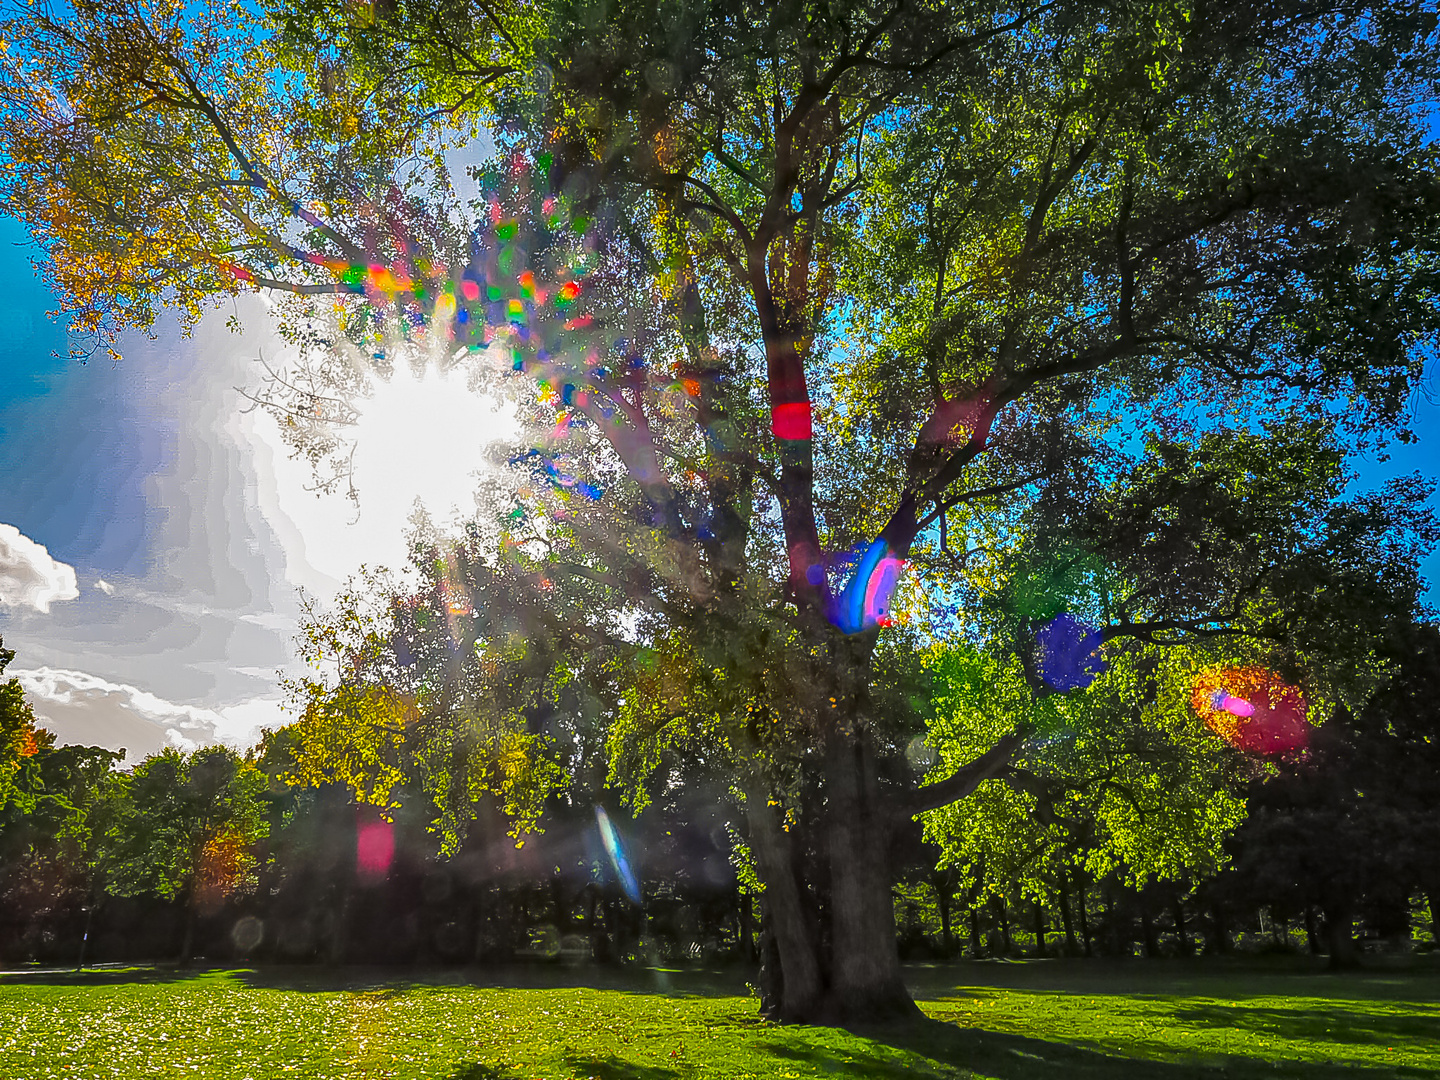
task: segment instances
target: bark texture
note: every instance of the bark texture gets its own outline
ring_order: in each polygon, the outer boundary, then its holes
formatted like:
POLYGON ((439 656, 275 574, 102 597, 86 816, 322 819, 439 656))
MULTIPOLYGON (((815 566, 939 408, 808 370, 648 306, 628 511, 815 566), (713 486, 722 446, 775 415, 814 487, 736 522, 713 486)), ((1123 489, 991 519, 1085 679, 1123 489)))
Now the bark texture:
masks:
POLYGON ((798 827, 789 828, 776 803, 757 787, 746 796, 752 850, 765 887, 763 898, 767 936, 762 1004, 767 1015, 781 1021, 836 1024, 919 1014, 905 985, 899 958, 889 860, 893 815, 882 796, 875 754, 864 735, 837 729, 824 741, 823 814, 809 836, 810 857, 824 860, 823 885, 807 878, 798 827))

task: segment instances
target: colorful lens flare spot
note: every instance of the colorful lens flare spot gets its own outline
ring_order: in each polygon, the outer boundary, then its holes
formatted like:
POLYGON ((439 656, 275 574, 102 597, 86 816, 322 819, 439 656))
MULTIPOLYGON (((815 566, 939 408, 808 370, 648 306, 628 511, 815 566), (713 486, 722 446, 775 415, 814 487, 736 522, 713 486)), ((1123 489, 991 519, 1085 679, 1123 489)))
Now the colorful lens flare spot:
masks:
POLYGON ((515 455, 510 458, 510 464, 514 465, 538 462, 550 484, 558 490, 575 492, 592 501, 598 501, 604 494, 603 489, 588 483, 560 469, 552 458, 538 449, 532 449, 526 453, 515 455))
POLYGON ((1062 692, 1088 688, 1105 669, 1105 664, 1098 652, 1101 642, 1099 635, 1091 628, 1081 623, 1067 613, 1062 612, 1041 628, 1036 637, 1036 659, 1042 680, 1054 690, 1062 692))
POLYGON ((853 634, 878 627, 893 625, 892 597, 906 563, 892 555, 886 542, 877 539, 867 547, 853 576, 837 600, 835 614, 830 621, 846 634, 853 634))
POLYGON ((812 439, 813 430, 811 404, 807 401, 776 405, 772 410, 772 433, 778 439, 790 441, 807 441, 812 439))
POLYGON ((1254 714, 1255 709, 1252 703, 1244 699, 1233 696, 1223 690, 1217 690, 1211 696, 1210 701, 1212 709, 1225 711, 1237 717, 1248 718, 1254 714))
POLYGON ((379 818, 373 807, 360 808, 361 819, 357 824, 356 851, 356 872, 363 883, 374 883, 384 879, 388 875, 394 856, 395 845, 393 824, 379 818))
POLYGON ((1256 666, 1211 669, 1201 674, 1193 687, 1192 704, 1197 714, 1210 729, 1233 746, 1247 753, 1268 756, 1304 748, 1308 743, 1310 728, 1306 718, 1307 704, 1300 690, 1269 669, 1256 666))
POLYGON ((638 881, 629 861, 617 831, 604 808, 596 806, 596 814, 603 844, 622 889, 629 900, 638 905, 641 899, 638 881))

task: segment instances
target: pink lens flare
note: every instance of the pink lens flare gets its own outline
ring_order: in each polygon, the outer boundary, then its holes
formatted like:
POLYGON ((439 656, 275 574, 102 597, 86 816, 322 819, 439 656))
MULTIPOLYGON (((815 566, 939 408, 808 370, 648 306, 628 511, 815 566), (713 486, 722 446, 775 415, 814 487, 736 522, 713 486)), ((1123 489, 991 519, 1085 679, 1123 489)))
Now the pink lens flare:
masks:
POLYGON ((893 594, 908 563, 892 554, 886 541, 877 539, 869 545, 861 556, 854 575, 836 600, 829 620, 846 634, 857 634, 874 628, 894 625, 893 594))
POLYGON ((363 882, 372 884, 383 880, 388 874, 394 859, 395 844, 393 824, 380 818, 377 811, 370 807, 360 807, 360 819, 357 823, 356 856, 356 868, 359 879, 363 882))
POLYGON ((1223 690, 1217 690, 1211 697, 1212 708, 1225 711, 1237 717, 1248 718, 1254 714, 1255 708, 1252 703, 1242 698, 1235 697, 1223 690))
POLYGON ((1307 703, 1300 690, 1269 669, 1258 666, 1212 668, 1200 674, 1193 687, 1192 704, 1197 714, 1212 731, 1242 752, 1263 756, 1273 756, 1301 749, 1308 745, 1310 726, 1307 719, 1307 703))

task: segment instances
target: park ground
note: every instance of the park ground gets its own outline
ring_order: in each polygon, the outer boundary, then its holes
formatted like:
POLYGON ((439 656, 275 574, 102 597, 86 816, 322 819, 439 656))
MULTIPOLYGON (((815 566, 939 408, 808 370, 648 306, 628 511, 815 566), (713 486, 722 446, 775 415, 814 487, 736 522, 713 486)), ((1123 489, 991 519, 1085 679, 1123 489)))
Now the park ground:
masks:
POLYGON ((1299 957, 1234 960, 981 962, 909 969, 910 981, 927 1019, 901 1025, 850 1030, 772 1025, 761 1021, 741 975, 723 972, 541 968, 413 973, 350 969, 274 968, 182 972, 160 968, 100 969, 82 973, 22 971, 0 975, 0 1076, 8 1080, 132 1078, 385 1080, 658 1080, 847 1077, 882 1078, 984 1077, 1017 1080, 1152 1077, 1162 1080, 1277 1077, 1360 1078, 1440 1077, 1440 964, 1375 965, 1362 972, 1333 975, 1299 957))

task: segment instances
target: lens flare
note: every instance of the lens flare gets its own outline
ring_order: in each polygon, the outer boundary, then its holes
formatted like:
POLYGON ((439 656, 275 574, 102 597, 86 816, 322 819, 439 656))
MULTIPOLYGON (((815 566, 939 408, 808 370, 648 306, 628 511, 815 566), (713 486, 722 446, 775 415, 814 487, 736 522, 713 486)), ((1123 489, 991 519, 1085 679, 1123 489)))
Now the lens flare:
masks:
POLYGON ((358 809, 356 844, 356 868, 359 879, 366 884, 374 884, 383 880, 388 875, 394 858, 395 848, 394 825, 380 818, 371 806, 358 809))
POLYGON ((588 483, 559 468, 555 459, 541 450, 533 448, 525 453, 513 455, 509 460, 510 465, 523 465, 527 464, 536 469, 538 479, 542 478, 558 491, 573 491, 592 501, 598 501, 604 494, 603 489, 588 483))
POLYGON ((1265 756, 1280 754, 1302 748, 1308 744, 1309 726, 1306 717, 1307 705, 1301 691, 1267 668, 1256 666, 1211 668, 1201 673, 1193 687, 1192 704, 1197 714, 1210 729, 1233 746, 1247 753, 1265 756))
POLYGON ((1062 692, 1088 688, 1105 669, 1105 661, 1098 655, 1101 639, 1093 629, 1083 624, 1067 613, 1060 612, 1036 634, 1036 659, 1041 677, 1052 689, 1062 692))
POLYGON ((1217 690, 1211 695, 1210 702, 1213 709, 1225 711, 1237 717, 1247 718, 1252 716, 1255 710, 1253 704, 1245 699, 1236 697, 1223 690, 1217 690))
POLYGON ((809 401, 776 404, 772 409, 772 432, 777 439, 788 441, 810 441, 813 436, 812 411, 809 401))
POLYGON ((624 893, 631 902, 638 905, 641 899, 638 882, 626 854, 618 834, 605 809, 597 805, 596 814, 603 844, 624 893))
POLYGON ((855 634, 866 630, 893 625, 893 594, 907 563, 891 554, 887 542, 877 539, 868 546, 861 558, 855 574, 837 599, 831 621, 846 634, 855 634))

